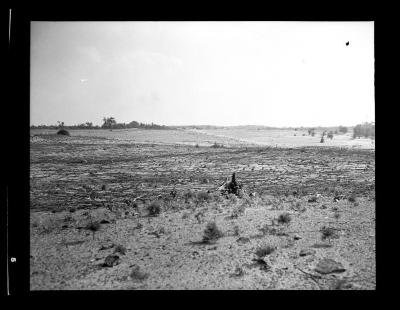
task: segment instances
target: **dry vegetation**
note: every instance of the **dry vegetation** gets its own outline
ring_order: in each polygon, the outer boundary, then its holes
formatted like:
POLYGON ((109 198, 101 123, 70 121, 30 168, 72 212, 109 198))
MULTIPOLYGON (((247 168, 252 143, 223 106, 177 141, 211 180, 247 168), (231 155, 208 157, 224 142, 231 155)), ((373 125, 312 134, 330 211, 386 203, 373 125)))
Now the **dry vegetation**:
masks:
MULTIPOLYGON (((215 137, 201 133, 177 131, 172 132, 151 130, 143 136, 143 131, 132 137, 117 136, 116 130, 101 137, 89 132, 85 137, 83 130, 78 136, 72 129, 69 136, 50 134, 39 134, 31 138, 31 290, 52 289, 375 289, 375 152, 371 150, 331 147, 327 139, 323 146, 294 148, 258 147, 231 138, 215 137), (238 196, 231 194, 222 195, 217 189, 231 172, 236 172, 236 178, 245 190, 238 196)), ((295 138, 304 138, 299 132, 295 138)), ((320 136, 313 139, 319 144, 320 136)))

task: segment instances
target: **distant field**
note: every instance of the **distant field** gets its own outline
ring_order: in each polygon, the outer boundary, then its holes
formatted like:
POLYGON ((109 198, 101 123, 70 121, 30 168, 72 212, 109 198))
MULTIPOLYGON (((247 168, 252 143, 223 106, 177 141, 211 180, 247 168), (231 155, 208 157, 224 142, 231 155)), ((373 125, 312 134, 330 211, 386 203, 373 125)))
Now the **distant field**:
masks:
MULTIPOLYGON (((138 143, 143 144, 175 144, 209 146, 215 143, 222 144, 225 146, 249 146, 253 145, 287 147, 322 146, 346 147, 368 149, 375 149, 375 141, 371 139, 360 138, 356 139, 352 139, 352 133, 334 135, 333 140, 325 138, 325 143, 320 143, 322 131, 316 131, 315 137, 309 136, 306 130, 271 129, 262 130, 252 129, 218 129, 196 130, 154 130, 132 129, 104 130, 70 130, 72 136, 81 137, 94 137, 110 139, 114 142, 138 143)), ((56 133, 56 130, 52 130, 32 129, 30 135, 51 134, 56 133)))
POLYGON ((333 140, 325 138, 325 143, 320 143, 322 131, 315 130, 315 137, 310 136, 306 130, 272 129, 259 130, 246 128, 244 129, 219 129, 197 130, 195 132, 203 133, 214 136, 234 138, 240 141, 262 145, 284 147, 318 146, 355 147, 353 148, 375 149, 375 144, 374 140, 364 138, 352 139, 352 133, 351 131, 346 134, 342 134, 334 135, 333 140))
MULTIPOLYGON (((72 137, 83 137, 104 138, 108 140, 107 143, 127 143, 150 144, 157 144, 170 145, 175 144, 195 146, 197 144, 200 146, 209 146, 215 143, 222 144, 225 146, 235 146, 248 145, 251 143, 231 138, 214 136, 203 133, 186 130, 154 130, 132 129, 102 130, 81 130, 69 130, 72 137)), ((55 134, 58 130, 51 130, 33 129, 31 131, 31 135, 55 134)))

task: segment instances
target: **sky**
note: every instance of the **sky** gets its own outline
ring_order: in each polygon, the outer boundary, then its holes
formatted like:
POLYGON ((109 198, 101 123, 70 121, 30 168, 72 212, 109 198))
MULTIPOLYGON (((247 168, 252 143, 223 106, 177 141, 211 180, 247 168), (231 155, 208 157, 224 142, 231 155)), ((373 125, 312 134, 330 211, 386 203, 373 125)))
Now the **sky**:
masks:
POLYGON ((91 122, 101 126, 103 117, 113 117, 120 123, 134 121, 167 125, 259 125, 283 127, 288 126, 350 126, 375 119, 374 78, 374 22, 31 22, 30 125, 54 124, 61 120, 67 125, 91 122))

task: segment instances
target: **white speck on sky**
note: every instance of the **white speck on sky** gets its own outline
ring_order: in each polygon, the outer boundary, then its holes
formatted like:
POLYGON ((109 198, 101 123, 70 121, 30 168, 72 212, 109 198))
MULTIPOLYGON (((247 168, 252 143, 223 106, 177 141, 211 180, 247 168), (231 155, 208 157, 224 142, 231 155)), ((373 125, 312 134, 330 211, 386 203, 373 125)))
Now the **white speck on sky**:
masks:
POLYGON ((349 126, 375 119, 374 78, 374 22, 31 22, 31 125, 54 124, 58 121, 64 121, 66 125, 90 122, 101 125, 103 117, 113 116, 119 122, 135 121, 168 125, 201 125, 332 126, 342 125, 349 126))

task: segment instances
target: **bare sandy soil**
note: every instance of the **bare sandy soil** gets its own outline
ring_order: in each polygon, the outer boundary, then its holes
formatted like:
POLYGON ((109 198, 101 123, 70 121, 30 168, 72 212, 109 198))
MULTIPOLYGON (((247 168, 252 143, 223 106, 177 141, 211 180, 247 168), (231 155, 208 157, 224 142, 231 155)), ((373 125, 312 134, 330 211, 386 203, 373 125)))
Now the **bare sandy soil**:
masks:
POLYGON ((331 147, 310 147, 294 148, 258 147, 233 138, 211 137, 207 134, 178 132, 173 135, 166 132, 148 130, 133 139, 131 134, 124 138, 118 131, 101 135, 71 132, 70 137, 41 133, 31 137, 31 190, 31 290, 112 289, 353 289, 362 290, 375 289, 375 150, 331 147), (234 170, 238 181, 247 191, 239 197, 232 195, 221 195, 216 189, 234 170), (206 225, 214 221, 221 234, 207 243, 204 238, 206 225), (227 147, 219 148, 209 147, 215 142, 222 143, 227 147), (160 213, 152 212, 150 206, 160 206, 160 213))

